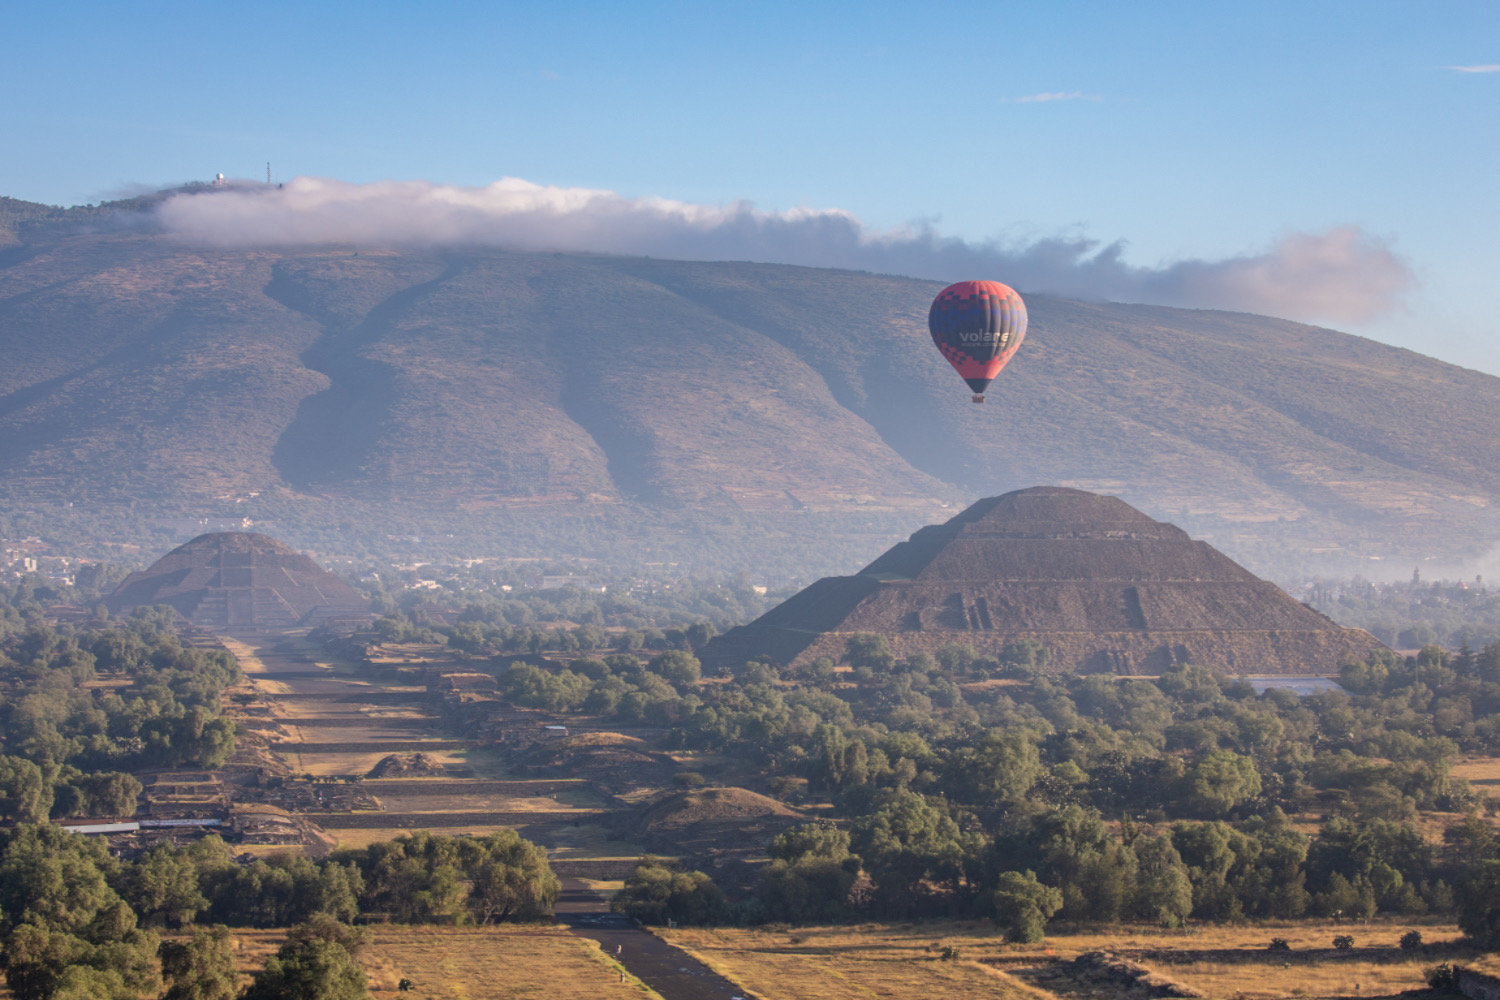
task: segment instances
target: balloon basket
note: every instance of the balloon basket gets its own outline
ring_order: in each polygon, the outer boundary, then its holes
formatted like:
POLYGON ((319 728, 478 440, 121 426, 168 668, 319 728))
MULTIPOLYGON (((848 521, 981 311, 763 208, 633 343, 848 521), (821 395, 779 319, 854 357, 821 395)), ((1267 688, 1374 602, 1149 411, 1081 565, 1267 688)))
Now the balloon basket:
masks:
POLYGON ((982 404, 985 400, 984 394, 974 394, 972 397, 972 402, 976 404, 982 404))

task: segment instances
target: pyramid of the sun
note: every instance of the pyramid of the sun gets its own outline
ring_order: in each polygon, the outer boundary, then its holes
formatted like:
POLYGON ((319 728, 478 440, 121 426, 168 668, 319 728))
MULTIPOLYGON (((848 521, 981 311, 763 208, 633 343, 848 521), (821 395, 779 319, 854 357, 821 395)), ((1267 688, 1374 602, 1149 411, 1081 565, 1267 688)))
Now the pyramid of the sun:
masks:
POLYGON ((276 629, 369 615, 368 600, 308 557, 267 536, 254 533, 216 533, 199 536, 166 554, 145 571, 130 574, 106 600, 106 607, 117 613, 136 607, 163 604, 171 606, 192 624, 208 628, 276 629))
POLYGON ((946 523, 923 528, 853 576, 823 578, 750 624, 729 631, 705 647, 702 658, 711 666, 732 665, 760 655, 789 666, 826 654, 838 660, 853 633, 886 635, 899 656, 961 642, 992 656, 1017 639, 1034 639, 1050 650, 1053 669, 1151 674, 1177 662, 1191 662, 1231 674, 1328 674, 1346 659, 1361 659, 1382 645, 1365 631, 1343 628, 1174 526, 1151 519, 1119 499, 1068 488, 1037 487, 979 501, 946 523))

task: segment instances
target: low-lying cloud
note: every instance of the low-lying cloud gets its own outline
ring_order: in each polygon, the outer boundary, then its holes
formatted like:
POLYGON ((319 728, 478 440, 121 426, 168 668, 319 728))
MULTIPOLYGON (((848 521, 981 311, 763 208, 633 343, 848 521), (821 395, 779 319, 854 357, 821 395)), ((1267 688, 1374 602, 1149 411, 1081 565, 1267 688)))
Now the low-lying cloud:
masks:
POLYGON ((929 225, 875 232, 846 211, 832 210, 763 211, 744 201, 713 207, 652 197, 628 198, 611 191, 542 186, 510 177, 484 187, 443 186, 424 182, 349 183, 301 177, 277 189, 249 185, 172 196, 156 209, 161 227, 179 238, 216 245, 296 245, 332 243, 391 246, 477 245, 710 260, 748 260, 873 271, 944 280, 991 276, 1025 290, 1085 298, 1247 311, 1318 322, 1362 323, 1393 310, 1413 284, 1412 272, 1385 241, 1353 226, 1285 235, 1265 252, 1217 260, 1184 260, 1148 268, 1124 262, 1124 243, 1059 237, 1025 243, 975 242, 943 236, 929 225))

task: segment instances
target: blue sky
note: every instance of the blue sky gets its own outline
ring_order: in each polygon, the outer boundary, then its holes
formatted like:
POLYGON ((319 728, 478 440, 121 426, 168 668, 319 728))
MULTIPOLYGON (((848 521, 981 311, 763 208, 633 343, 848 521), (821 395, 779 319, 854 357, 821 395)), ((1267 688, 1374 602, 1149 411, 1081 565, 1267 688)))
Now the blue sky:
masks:
POLYGON ((63 205, 94 201, 135 185, 161 186, 224 172, 233 177, 325 177, 358 185, 395 179, 480 187, 504 177, 717 207, 744 199, 769 212, 838 208, 875 232, 926 222, 942 235, 1023 247, 1055 236, 1124 244, 1123 260, 1139 269, 1262 254, 1289 236, 1351 226, 1398 257, 1414 282, 1338 326, 1500 374, 1500 313, 1493 306, 1500 254, 1500 3, 1303 2, 1250 5, 1193 2, 844 4, 504 3, 101 4, 9 5, 7 58, 0 62, 0 194, 63 205))

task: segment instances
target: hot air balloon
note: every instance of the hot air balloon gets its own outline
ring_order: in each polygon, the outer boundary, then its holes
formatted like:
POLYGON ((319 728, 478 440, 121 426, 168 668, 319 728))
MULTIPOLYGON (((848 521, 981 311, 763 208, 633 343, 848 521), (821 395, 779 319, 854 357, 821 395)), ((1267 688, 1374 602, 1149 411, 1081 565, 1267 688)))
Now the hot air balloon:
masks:
POLYGON ((1027 311, 1019 294, 1004 284, 993 281, 964 281, 948 286, 935 297, 929 312, 929 327, 934 343, 974 392, 973 403, 983 403, 985 390, 1019 348, 1027 329, 1027 311))

